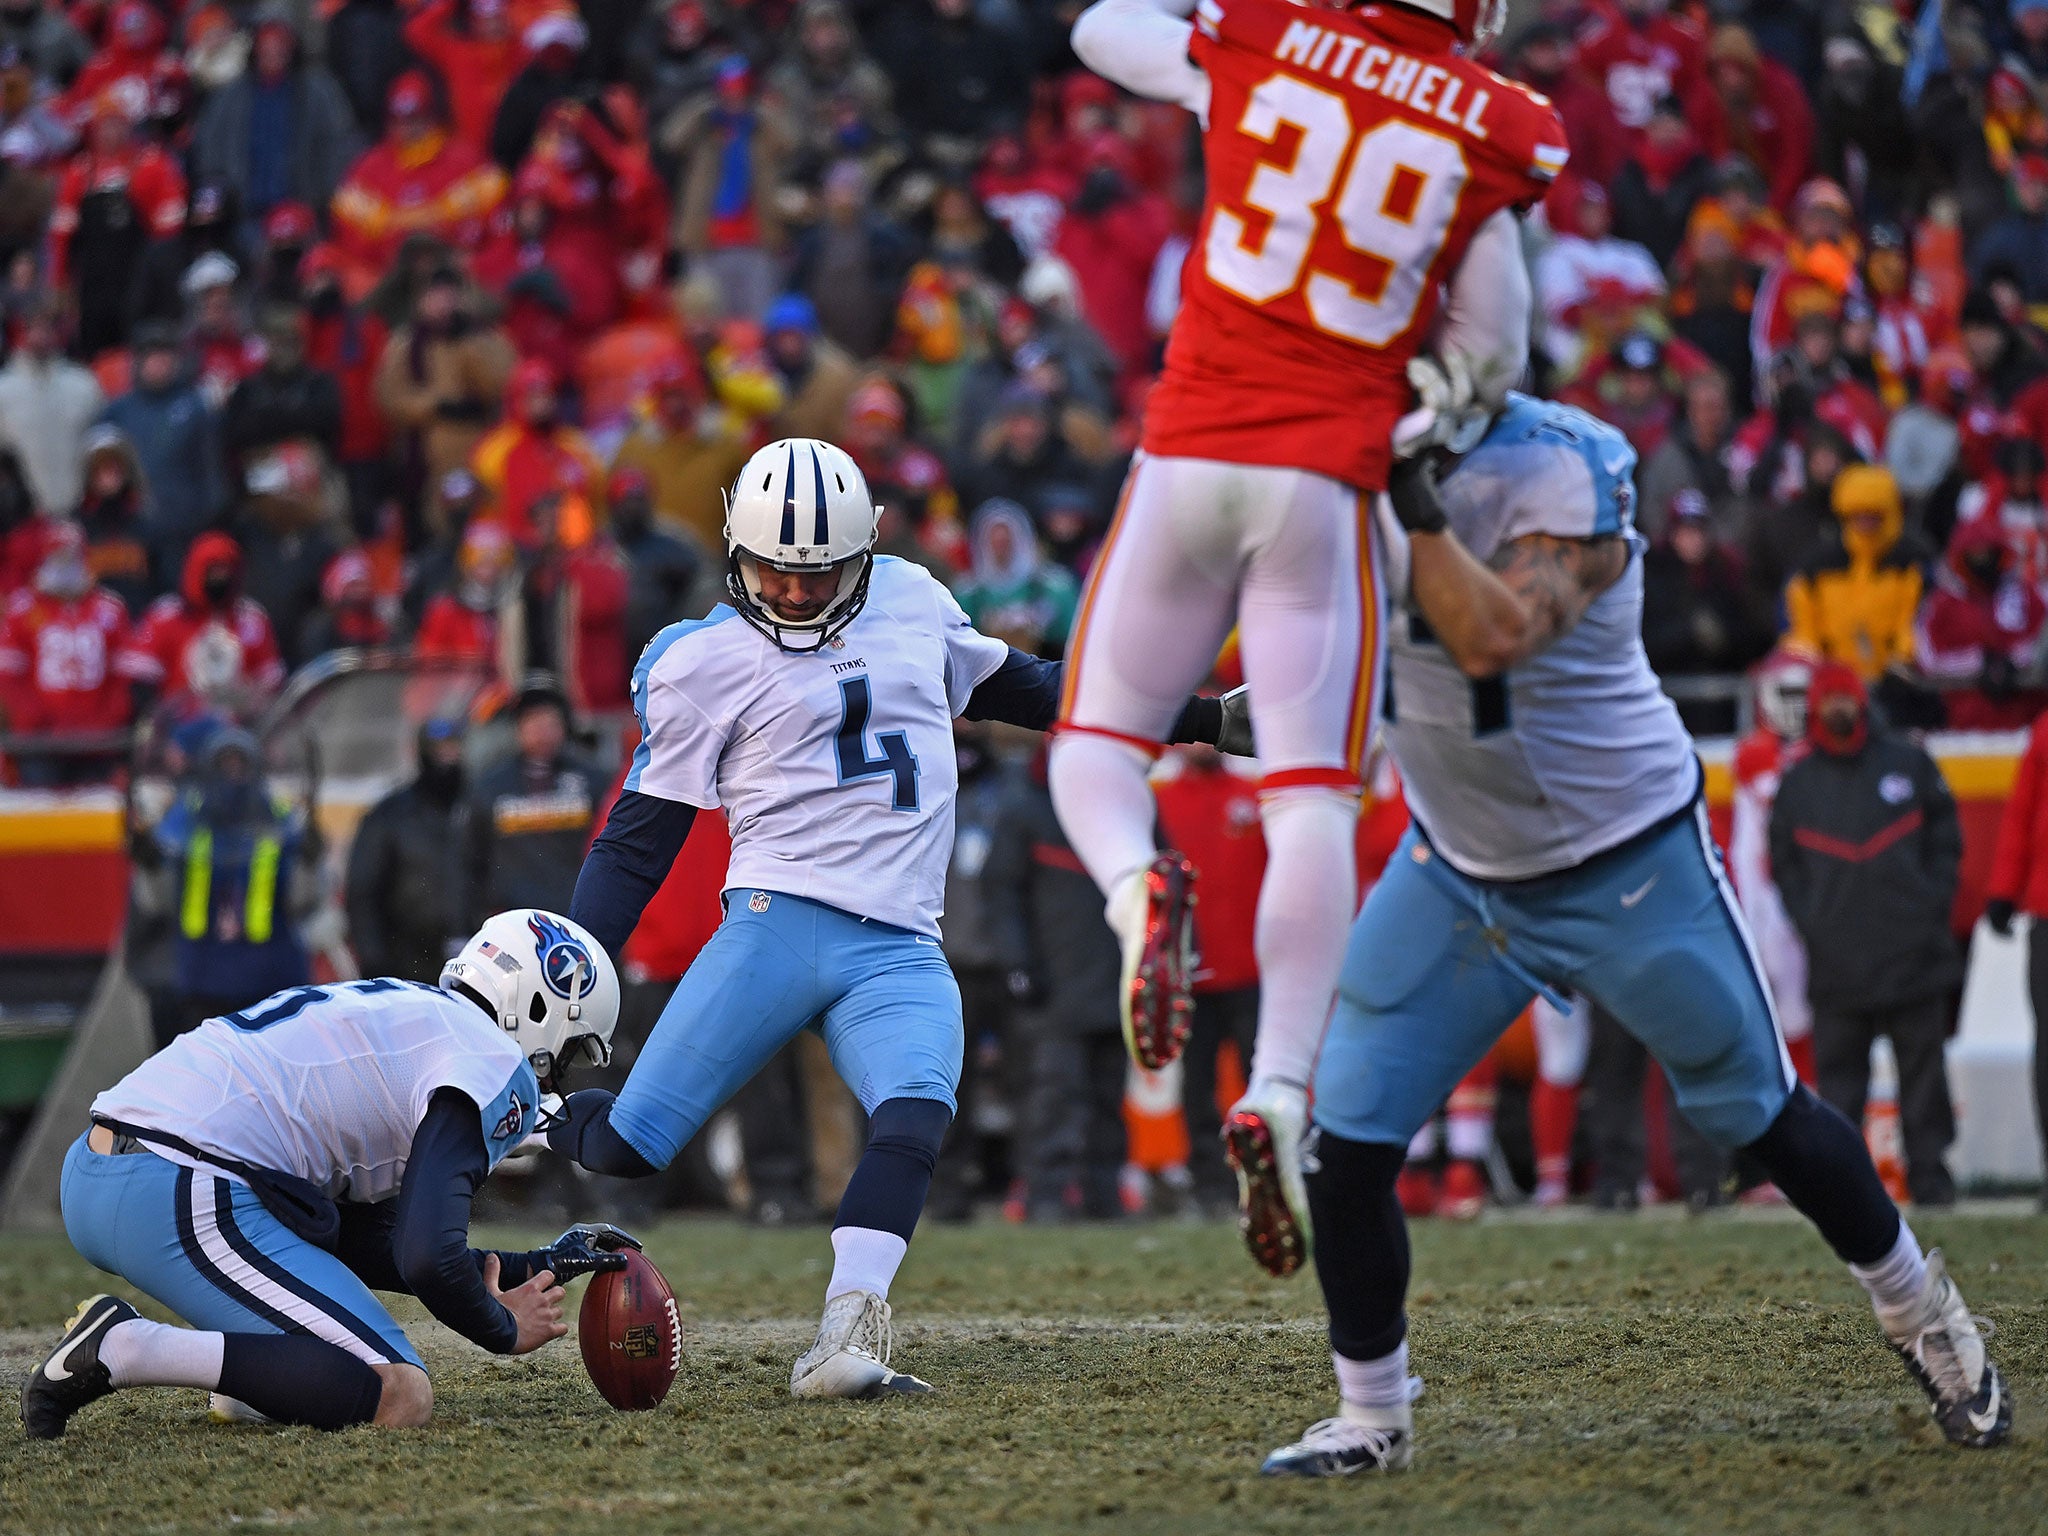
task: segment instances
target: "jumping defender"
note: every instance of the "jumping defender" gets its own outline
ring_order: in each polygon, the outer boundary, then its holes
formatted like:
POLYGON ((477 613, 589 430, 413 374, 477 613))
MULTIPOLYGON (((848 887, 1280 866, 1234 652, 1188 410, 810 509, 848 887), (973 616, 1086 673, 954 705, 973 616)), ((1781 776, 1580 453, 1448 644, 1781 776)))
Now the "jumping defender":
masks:
POLYGON ((78 1409, 119 1389, 165 1385, 213 1392, 215 1415, 335 1429, 362 1422, 407 1428, 428 1422, 434 1396, 419 1355, 371 1290, 415 1294, 439 1321, 496 1354, 526 1354, 564 1333, 561 1285, 582 1274, 623 1267, 632 1238, 607 1226, 577 1227, 532 1253, 477 1251, 466 1246, 472 1198, 490 1171, 534 1129, 541 1098, 577 1060, 608 1061, 620 994, 610 958, 574 923, 531 908, 493 916, 443 968, 437 987, 388 978, 294 988, 184 1034, 94 1100, 91 1126, 67 1154, 61 1182, 62 1217, 78 1252, 190 1321, 191 1329, 152 1322, 112 1295, 89 1297, 21 1393, 21 1418, 30 1437, 57 1438, 78 1409))
MULTIPOLYGON (((890 1369, 890 1285, 908 1248, 955 1105, 964 1042, 959 992, 938 945, 957 784, 952 719, 999 719, 1038 730, 1053 723, 1062 668, 977 633, 946 589, 917 565, 871 554, 878 513, 859 469, 837 446, 796 438, 761 448, 744 468, 728 499, 728 604, 658 633, 636 665, 631 692, 643 735, 622 792, 579 877, 571 912, 611 951, 623 945, 681 849, 697 812, 722 806, 733 841, 721 925, 683 977, 621 1092, 576 1092, 548 1133, 550 1146, 597 1172, 641 1177, 667 1165, 719 1107, 802 1028, 817 1027, 869 1119, 869 1141, 842 1198, 831 1237, 835 1258, 817 1341, 794 1364, 790 1390, 799 1397, 859 1397, 929 1390, 922 1380, 890 1369)), ((1178 739, 1217 740, 1227 712, 1218 700, 1185 703, 1178 739)))
POLYGON ((1796 1081, 1761 969, 1708 830, 1698 759, 1641 646, 1642 542, 1631 525, 1633 451, 1618 431, 1572 408, 1512 394, 1506 410, 1436 488, 1427 460, 1395 471, 1389 502, 1407 537, 1409 611, 1395 627, 1385 732, 1405 784, 1414 822, 1353 926, 1336 1012, 1316 1069, 1314 1122, 1303 1161, 1342 1408, 1265 1461, 1270 1475, 1326 1476, 1404 1468, 1413 1454, 1404 1304, 1410 1253, 1394 1186, 1409 1136, 1536 994, 1580 993, 1611 1014, 1658 1057, 1689 1120, 1721 1146, 1750 1153, 1868 1291, 1885 1335, 1922 1387, 1947 1438, 1963 1446, 1995 1446, 2010 1430, 2011 1401, 1939 1253, 1924 1254, 1883 1189, 1858 1130, 1796 1081))

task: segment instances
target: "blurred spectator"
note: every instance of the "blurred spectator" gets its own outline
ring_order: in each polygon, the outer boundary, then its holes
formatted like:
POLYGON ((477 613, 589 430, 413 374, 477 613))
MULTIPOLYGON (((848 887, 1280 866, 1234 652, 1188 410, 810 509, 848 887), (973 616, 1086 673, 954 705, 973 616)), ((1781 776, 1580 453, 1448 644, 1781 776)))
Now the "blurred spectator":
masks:
POLYGON ((625 560, 607 527, 598 525, 572 546, 561 535, 566 497, 545 497, 535 506, 539 541, 526 573, 523 610, 526 668, 543 667, 561 680, 572 710, 577 717, 624 716, 629 710, 628 685, 636 655, 626 647, 629 575, 625 560))
MULTIPOLYGON (((306 316, 306 361, 311 368, 335 378, 340 394, 339 467, 344 477, 357 532, 375 537, 390 511, 388 497, 411 488, 397 486, 391 468, 390 429, 376 398, 376 377, 390 330, 380 314, 367 304, 351 306, 342 290, 340 265, 331 247, 322 245, 294 264, 295 272, 304 271, 304 283, 292 282, 306 316)), ((395 518, 411 548, 420 542, 418 495, 404 494, 395 518)), ((297 205, 285 204, 274 210, 265 225, 273 230, 297 205)), ((289 247, 272 246, 272 256, 290 255, 289 247)))
POLYGON ((412 645, 419 656, 489 664, 505 675, 513 670, 507 665, 504 614, 517 605, 517 552, 508 534, 495 522, 472 522, 462 536, 453 570, 444 584, 429 597, 412 645))
POLYGON ((598 797, 606 786, 601 774, 568 749, 569 705, 557 682, 544 674, 532 674, 522 683, 512 710, 517 746, 512 756, 481 771, 465 795, 463 845, 453 939, 472 931, 490 914, 518 906, 561 912, 570 900, 584 852, 592 836, 598 797))
MULTIPOLYGON (((641 14, 628 63, 627 78, 641 94, 651 122, 661 126, 679 106, 713 87, 719 64, 729 51, 732 40, 725 26, 726 12, 715 0, 655 0, 641 14)), ((666 174, 673 175, 674 161, 664 154, 660 161, 666 174)))
POLYGON ((724 554, 724 493, 751 453, 746 441, 728 432, 716 412, 708 408, 700 375, 687 364, 674 363, 658 369, 651 394, 650 412, 624 441, 614 461, 617 468, 639 470, 651 484, 654 513, 674 532, 688 536, 699 548, 724 554))
POLYGON ((197 261, 215 251, 230 260, 237 274, 250 269, 250 258, 239 229, 239 210, 232 194, 220 186, 202 183, 192 189, 180 230, 149 242, 137 261, 127 301, 127 321, 132 325, 151 320, 178 322, 185 314, 184 280, 197 261))
POLYGON ((636 658, 653 636, 670 623, 697 615, 691 597, 707 565, 703 547, 655 525, 651 483, 643 471, 628 467, 613 469, 607 488, 612 533, 626 565, 628 580, 624 635, 626 656, 636 658))
POLYGON ((2009 270, 2019 282, 2028 304, 2048 302, 2048 153, 2028 152, 2016 158, 2011 177, 2012 207, 1976 241, 1971 251, 1970 274, 1980 281, 1999 268, 2009 270))
POLYGON ((1664 0, 1615 0, 1611 6, 1592 7, 1578 33, 1578 64, 1605 91, 1619 123, 1631 136, 1645 128, 1658 100, 1675 95, 1705 122, 1711 109, 1705 83, 1705 37, 1691 20, 1667 14, 1664 0))
POLYGON ((961 481, 965 500, 977 504, 998 496, 1021 503, 1036 519, 1044 516, 1050 494, 1063 487, 1086 491, 1100 478, 1096 467, 1086 462, 1058 432, 1051 401, 1030 384, 1018 383, 1004 392, 961 481))
POLYGON ((774 196, 791 146, 789 125, 754 101, 751 73, 743 55, 730 55, 719 67, 713 91, 684 104, 657 130, 662 148, 681 165, 675 196, 677 245, 685 256, 702 264, 716 279, 727 315, 755 320, 763 313, 777 289, 773 252, 781 243, 781 220, 774 196))
POLYGON ((243 563, 240 545, 226 533, 207 531, 194 540, 186 556, 179 592, 160 597, 146 612, 133 640, 140 659, 135 675, 168 699, 191 695, 229 705, 258 703, 281 686, 285 673, 271 621, 262 608, 242 594, 243 563))
POLYGON ((1543 321, 1543 348, 1555 368, 1568 377, 1583 364, 1587 343, 1578 326, 1586 306, 1600 297, 1629 308, 1656 300, 1664 291, 1664 277, 1654 257, 1640 244, 1612 236, 1612 211, 1606 189, 1592 182, 1576 182, 1553 193, 1551 205, 1564 211, 1565 219, 1556 237, 1537 260, 1532 278, 1543 321))
POLYGON ((894 85, 896 110, 914 142, 942 162, 954 144, 1021 127, 1028 99, 1028 80, 1017 41, 967 0, 928 0, 930 16, 923 14, 925 0, 910 0, 885 14, 884 25, 876 40, 876 52, 894 85))
POLYGON ((1873 724, 1860 678, 1846 665, 1827 662, 1814 670, 1808 716, 1809 752, 1786 768, 1770 819, 1770 864, 1785 905, 1806 946, 1819 1092, 1857 1126, 1863 1119, 1874 1037, 1888 1036, 1898 1065, 1899 1103, 1909 1190, 1916 1205, 1952 1204, 1956 1192, 1943 1158, 1955 1131, 1942 1051, 1962 965, 1949 924, 1963 848, 1955 804, 1938 766, 1920 747, 1873 724))
POLYGON ((667 207, 643 144, 617 129, 602 112, 569 98, 550 105, 514 182, 511 205, 523 261, 546 267, 563 283, 570 300, 569 322, 583 335, 593 334, 620 318, 627 297, 627 260, 651 246, 657 256, 666 233, 667 207))
POLYGON ((217 516, 224 499, 216 419, 193 381, 174 328, 160 322, 145 322, 133 331, 131 388, 106 406, 104 420, 123 434, 133 450, 149 493, 147 537, 157 578, 165 582, 182 567, 188 544, 217 516))
POLYGON ((781 379, 785 401, 777 429, 790 435, 835 441, 844 428, 848 404, 859 379, 858 366, 840 347, 822 335, 815 305, 802 294, 787 294, 775 300, 762 319, 769 359, 781 379))
POLYGON ((79 315, 78 345, 88 356, 120 343, 126 318, 127 299, 147 242, 176 234, 186 218, 186 183, 176 163, 160 149, 137 137, 128 103, 110 91, 92 103, 83 151, 72 158, 60 179, 50 223, 50 279, 60 289, 76 295, 79 315))
POLYGON ((1102 915, 1101 903, 1053 812, 1041 751, 998 810, 985 876, 987 915, 1013 998, 1021 1006, 1016 1031, 1030 1063, 1023 1129, 1017 1143, 1028 1220, 1114 1219, 1122 1214, 1118 1178, 1124 1158, 1123 1088, 1126 1066, 1117 1001, 1121 964, 1118 946, 1102 915))
POLYGON ((891 334, 896 303, 914 254, 908 236, 868 202, 868 174, 858 161, 845 159, 834 162, 823 179, 819 219, 797 235, 790 284, 814 302, 823 334, 855 358, 866 358, 878 352, 891 334))
POLYGON ((450 263, 436 266, 414 297, 409 322, 395 330, 384 347, 375 378, 375 400, 396 435, 403 460, 399 484, 420 504, 422 527, 433 536, 444 531, 439 487, 452 470, 467 467, 479 441, 494 420, 517 358, 503 331, 474 319, 460 272, 450 263))
MULTIPOLYGON (((1055 163, 1046 153, 1028 151, 1023 136, 1005 133, 992 139, 972 185, 988 214, 1004 224, 1021 255, 1029 262, 1052 252, 1062 219, 1078 188, 1077 180, 1065 166, 1055 163)), ((1099 80, 1083 71, 1071 80, 1099 80)))
POLYGON ((1666 514, 1680 490, 1693 489, 1704 496, 1713 533, 1723 541, 1736 537, 1739 531, 1739 509, 1726 458, 1734 429, 1727 380, 1718 370, 1707 368, 1693 374, 1685 380, 1682 411, 1656 448, 1642 458, 1636 477, 1639 502, 1635 525, 1647 538, 1656 539, 1664 530, 1666 514))
POLYGON ((1236 1053, 1238 1072, 1248 1075, 1257 1023, 1258 969, 1254 942, 1257 892, 1267 864, 1256 778, 1233 770, 1211 746, 1187 746, 1172 752, 1165 774, 1155 782, 1163 840, 1195 865, 1204 898, 1195 908, 1196 946, 1201 965, 1196 974, 1190 1035, 1183 1053, 1182 1105, 1190 1144, 1189 1168, 1197 1201, 1206 1214, 1236 1211, 1236 1185, 1220 1145, 1219 1056, 1226 1041, 1236 1053))
POLYGON ((1789 583, 1813 563, 1840 549, 1840 532, 1832 501, 1833 486, 1844 466, 1854 463, 1854 453, 1846 439, 1833 428, 1816 422, 1786 444, 1787 473, 1776 481, 1777 495, 1754 494, 1746 554, 1752 586, 1763 605, 1776 615, 1784 601, 1789 583))
POLYGON ((104 93, 126 103, 130 118, 140 124, 172 116, 171 99, 181 93, 180 71, 174 56, 166 51, 164 16, 144 0, 121 0, 99 14, 101 47, 69 83, 56 104, 58 112, 76 121, 86 116, 104 93))
MULTIPOLYGON (((1987 882, 1986 920, 1997 934, 2010 938, 2014 916, 2022 912, 2029 916, 2027 982, 2035 1035, 2032 1069, 2035 1107, 2044 1154, 2048 1156, 2048 782, 2048 714, 2035 722, 2004 809, 1987 882)), ((2043 1190, 2043 1208, 2048 1210, 2048 1190, 2043 1190)), ((2037 13, 2048 19, 2048 5, 2037 13)))
POLYGON ((2037 585, 2026 578, 2010 548, 1998 517, 1984 517, 1957 525, 1917 627, 1916 663, 1923 677, 1956 685, 1943 695, 1947 725, 1958 730, 2006 730, 2026 727, 2048 703, 2048 691, 2020 686, 2039 661, 2041 635, 2048 608, 2037 585))
MULTIPOLYGON (((1660 676, 1739 673, 1769 648, 1771 636, 1756 629, 1740 556, 1716 536, 1707 499, 1699 490, 1684 487, 1673 496, 1664 532, 1644 556, 1643 631, 1650 663, 1660 676)), ((1732 712, 1723 718, 1688 720, 1695 731, 1725 733, 1734 727, 1732 712)))
POLYGON ((409 49, 401 31, 403 24, 397 0, 343 0, 326 21, 326 62, 351 109, 359 136, 371 142, 383 133, 386 96, 391 84, 410 62, 412 54, 427 57, 421 49, 409 49))
POLYGON ((844 0, 805 0, 797 9, 791 33, 765 77, 764 86, 800 136, 799 148, 811 161, 821 164, 841 154, 862 152, 870 139, 894 137, 895 125, 891 111, 892 89, 887 75, 863 49, 844 0))
POLYGON ((1853 208, 1845 191, 1833 181, 1815 177, 1800 188, 1791 208, 1791 236, 1778 260, 1770 265, 1758 286, 1752 313, 1751 341, 1754 366, 1760 376, 1766 374, 1773 360, 1792 342, 1800 318, 1817 313, 1835 314, 1856 283, 1862 248, 1854 230, 1853 208))
POLYGON ((62 315, 55 304, 46 302, 26 314, 14 351, 0 372, 0 441, 18 457, 40 510, 50 515, 69 515, 80 498, 83 439, 105 404, 100 386, 91 372, 62 356, 62 315))
POLYGON ((556 531, 565 543, 576 546, 589 537, 592 520, 603 516, 603 469, 582 433, 562 422, 558 380, 547 364, 529 359, 515 366, 506 385, 505 420, 477 442, 469 467, 492 501, 492 514, 522 547, 533 547, 541 540, 536 505, 545 497, 575 497, 582 512, 565 514, 556 531))
POLYGON ((93 49, 82 34, 50 0, 10 0, 0 8, 0 45, 16 47, 31 64, 37 77, 67 86, 89 61, 93 49))
POLYGON ((509 185, 504 171, 449 134, 427 76, 412 69, 395 79, 388 94, 385 135, 357 160, 334 195, 331 208, 333 237, 355 281, 366 288, 386 271, 408 234, 428 234, 459 250, 473 252, 498 231, 497 219, 509 185))
POLYGON ((1136 185, 1120 140, 1104 139, 1087 166, 1080 189, 1061 224, 1054 250, 1071 268, 1079 284, 1082 311, 1125 373, 1145 372, 1151 364, 1153 344, 1145 317, 1147 291, 1155 258, 1171 230, 1171 215, 1163 198, 1136 185))
POLYGON ((451 130, 456 139, 479 155, 488 155, 497 108, 522 66, 525 53, 515 31, 510 0, 432 0, 413 11, 403 24, 403 45, 439 76, 447 93, 451 130))
POLYGON ((1615 233, 1622 239, 1642 244, 1662 267, 1669 265, 1681 246, 1691 211, 1710 183, 1713 168, 1680 102, 1666 97, 1654 110, 1640 141, 1611 181, 1615 233))
POLYGON ((191 317, 185 341, 194 354, 199 383, 208 405, 217 412, 222 409, 236 386, 262 364, 263 350, 260 340, 252 334, 235 290, 241 272, 235 260, 218 251, 208 251, 192 264, 181 279, 180 288, 191 317))
POLYGON ((2001 542, 2020 557, 2018 576, 2035 585, 2048 578, 2048 505, 2044 505, 2044 457, 2042 447, 2029 437, 2002 438, 1995 450, 1994 469, 1981 480, 1964 487, 1956 503, 1956 525, 1950 535, 1952 545, 1972 523, 1987 523, 2001 542))
POLYGON ((310 979, 310 961, 298 925, 317 895, 318 836, 304 816, 273 799, 262 770, 261 752, 254 738, 238 728, 221 728, 207 742, 190 786, 136 851, 138 861, 169 876, 175 930, 175 1003, 169 1017, 155 1018, 160 1044, 211 1017, 226 1014, 310 979))
POLYGON ((150 538, 150 495, 132 444, 118 427, 103 422, 88 433, 83 446, 83 489, 76 522, 84 543, 84 553, 93 581, 121 600, 130 617, 139 615, 158 589, 153 577, 150 538))
POLYGON ((1866 294, 1874 307, 1875 331, 1872 353, 1881 398, 1887 408, 1895 411, 1908 401, 1911 382, 1917 380, 1930 359, 1930 316, 1913 292, 1911 259, 1903 229, 1894 224, 1882 223, 1872 226, 1864 271, 1866 294))
POLYGON ((263 315, 259 328, 264 360, 229 396, 221 417, 221 437, 230 473, 245 472, 259 456, 285 442, 302 442, 317 446, 332 460, 339 454, 341 429, 341 394, 338 380, 306 361, 307 320, 303 310, 295 306, 275 306, 263 315))
POLYGON ((968 528, 973 561, 969 578, 957 591, 958 600, 974 627, 1021 650, 1044 655, 1060 655, 1072 625, 1078 597, 1078 586, 1070 573, 1043 557, 1032 521, 1023 507, 1011 500, 996 498, 984 503, 973 515, 968 528))
POLYGON ((464 931, 464 920, 456 905, 461 842, 457 812, 465 785, 463 726, 459 720, 432 719, 423 724, 416 735, 416 777, 372 805, 360 823, 350 847, 344 891, 350 943, 364 976, 394 976, 430 985, 437 980, 451 937, 464 931))
MULTIPOLYGON (((0 702, 8 732, 34 736, 104 733, 126 729, 132 719, 131 678, 137 669, 129 645, 130 619, 119 597, 93 582, 83 537, 75 526, 59 525, 32 585, 12 594, 0 619, 0 702)), ((37 756, 32 753, 15 756, 23 783, 52 786, 106 778, 114 760, 104 757, 37 756)))
POLYGON ((1852 464, 1836 476, 1830 497, 1840 533, 1833 548, 1808 564, 1787 586, 1788 644, 1804 653, 1847 665, 1863 682, 1873 682, 1891 668, 1909 663, 1914 655, 1913 625, 1923 590, 1923 552, 1916 538, 1906 532, 1898 489, 1888 469, 1852 464))
POLYGON ((318 454, 303 442, 292 439, 250 457, 244 480, 245 493, 229 523, 243 550, 244 592, 263 612, 278 616, 278 641, 288 671, 310 658, 303 647, 308 634, 302 617, 320 609, 325 573, 339 551, 318 454))
POLYGON ((586 77, 581 59, 590 37, 586 25, 575 10, 548 10, 525 22, 521 38, 525 63, 498 100, 488 147, 490 156, 508 175, 525 159, 549 107, 574 92, 586 77))
MULTIPOLYGON (((1707 49, 1709 79, 1719 103, 1720 139, 1724 152, 1739 155, 1763 171, 1768 183, 1768 201, 1776 208, 1788 207, 1809 171, 1814 144, 1815 122, 1799 77, 1760 50, 1749 31, 1737 23, 1724 23, 1715 29, 1707 49)), ((1654 143, 1657 137, 1654 120, 1644 137, 1654 143)))
POLYGON ((394 639, 393 627, 376 590, 374 569, 368 556, 359 548, 344 549, 330 560, 320 578, 319 603, 302 624, 297 654, 308 660, 338 649, 384 646, 394 639))
POLYGON ((1533 23, 1520 33, 1514 45, 1512 76, 1551 99, 1564 123, 1574 176, 1605 187, 1618 169, 1629 144, 1606 92, 1579 67, 1573 30, 1565 22, 1544 18, 1533 23))
POLYGON ((1909 184, 1917 153, 1912 117, 1900 108, 1904 80, 1896 63, 1877 59, 1862 36, 1840 34, 1826 41, 1823 54, 1825 68, 1815 94, 1815 137, 1812 147, 1814 170, 1838 184, 1857 188, 1860 202, 1877 217, 1897 218, 1907 211, 1909 184))
POLYGON ((1601 362, 1582 371, 1575 385, 1558 396, 1621 429, 1643 462, 1664 442, 1678 411, 1666 382, 1667 356, 1665 347, 1648 332, 1635 331, 1621 339, 1601 362))
POLYGON ((192 162, 195 179, 231 190, 245 218, 258 221, 279 203, 291 201, 324 209, 363 148, 356 117, 339 84, 323 65, 306 60, 295 12, 282 0, 269 0, 256 11, 250 69, 209 96, 193 130, 192 162))

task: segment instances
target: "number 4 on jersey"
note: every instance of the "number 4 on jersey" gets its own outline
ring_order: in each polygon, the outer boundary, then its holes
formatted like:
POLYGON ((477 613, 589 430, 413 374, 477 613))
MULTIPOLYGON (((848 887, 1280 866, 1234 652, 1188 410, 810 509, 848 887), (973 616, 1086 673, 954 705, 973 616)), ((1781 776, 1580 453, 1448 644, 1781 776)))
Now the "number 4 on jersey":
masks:
POLYGON ((872 710, 870 683, 866 676, 855 676, 841 681, 843 711, 835 742, 840 783, 844 784, 887 774, 893 781, 892 809, 911 812, 918 808, 917 782, 919 767, 903 731, 882 732, 874 739, 880 755, 870 757, 866 733, 872 710))

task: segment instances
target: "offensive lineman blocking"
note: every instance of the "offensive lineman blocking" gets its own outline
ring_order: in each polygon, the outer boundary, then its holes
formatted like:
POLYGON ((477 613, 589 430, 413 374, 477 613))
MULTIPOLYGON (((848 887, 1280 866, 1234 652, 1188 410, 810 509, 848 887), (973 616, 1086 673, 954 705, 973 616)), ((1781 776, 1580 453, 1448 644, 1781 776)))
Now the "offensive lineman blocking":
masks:
POLYGON ((1186 1029, 1188 865, 1157 850, 1147 772, 1186 693, 1204 679, 1236 624, 1264 770, 1260 808, 1270 857, 1255 921, 1262 991, 1250 1088, 1225 1122, 1225 1143, 1239 1174, 1243 1232, 1257 1262, 1288 1275, 1306 1256, 1309 1217, 1296 1166, 1310 1071, 1330 1010, 1356 888, 1351 845, 1380 670, 1383 593, 1367 497, 1384 485, 1392 455, 1447 436, 1474 391, 1496 400, 1526 361, 1529 293, 1512 212, 1540 199, 1567 157, 1561 123, 1547 103, 1459 55, 1499 29, 1500 0, 1406 0, 1356 10, 1312 10, 1277 0, 1100 0, 1075 23, 1074 48, 1090 68, 1139 94, 1184 105, 1204 122, 1205 214, 1183 274, 1183 303, 1146 416, 1143 445, 1077 615, 1049 780, 1062 826, 1100 889, 1123 948, 1126 1043, 1144 1066, 1175 1057, 1186 1029), (1442 365, 1417 358, 1450 280, 1442 365))
POLYGON ((1410 608, 1394 635, 1386 733, 1414 814, 1410 829, 1354 924, 1336 1012, 1316 1068, 1314 1122, 1303 1156, 1342 1408, 1266 1460, 1269 1475, 1324 1476, 1405 1468, 1414 1453, 1404 1306, 1409 1270, 1407 1233, 1394 1188, 1409 1137, 1535 995, 1585 995, 1636 1035, 1661 1062, 1687 1119, 1722 1147, 1746 1151, 1812 1223, 1869 1294, 1886 1337, 1922 1387, 1947 1438, 1970 1447, 1997 1445, 2010 1431, 2011 1399, 1938 1253, 1924 1255, 1883 1188, 1858 1130, 1797 1082, 1754 948, 1707 827, 1701 768, 1641 646, 1642 542, 1631 521, 1633 450, 1617 430, 1573 408, 1511 394, 1505 411, 1435 490, 1427 459, 1397 469, 1389 493, 1408 556, 1410 608))

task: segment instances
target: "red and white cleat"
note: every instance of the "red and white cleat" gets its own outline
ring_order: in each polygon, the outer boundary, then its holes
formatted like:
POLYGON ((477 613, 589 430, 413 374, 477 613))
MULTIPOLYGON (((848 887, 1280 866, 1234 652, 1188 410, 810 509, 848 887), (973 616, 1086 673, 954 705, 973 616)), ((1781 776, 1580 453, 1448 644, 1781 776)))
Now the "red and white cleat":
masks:
POLYGON ((1123 959, 1120 1011, 1126 1047, 1133 1060, 1148 1070, 1160 1070, 1178 1058, 1188 1036, 1192 1011, 1191 989, 1195 966, 1192 914, 1195 902, 1195 868, 1177 852, 1161 852, 1145 870, 1128 877, 1111 901, 1111 922, 1122 943, 1123 959))
POLYGON ((1275 1083, 1253 1088, 1231 1110, 1222 1131, 1226 1152, 1239 1180, 1241 1233, 1254 1260, 1271 1274, 1284 1279, 1300 1268, 1310 1252, 1311 1223, 1301 1163, 1301 1142, 1306 1129, 1306 1098, 1304 1092, 1275 1083))

